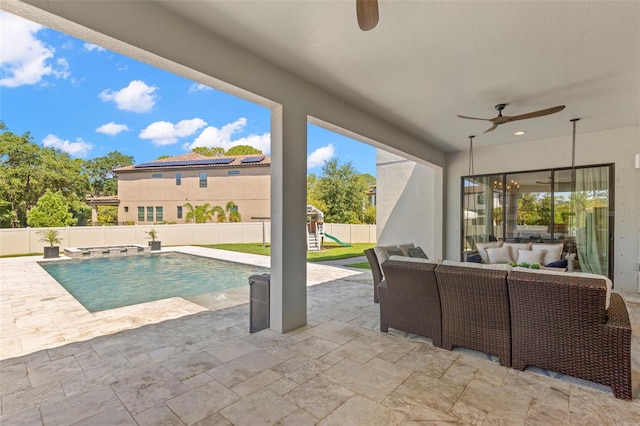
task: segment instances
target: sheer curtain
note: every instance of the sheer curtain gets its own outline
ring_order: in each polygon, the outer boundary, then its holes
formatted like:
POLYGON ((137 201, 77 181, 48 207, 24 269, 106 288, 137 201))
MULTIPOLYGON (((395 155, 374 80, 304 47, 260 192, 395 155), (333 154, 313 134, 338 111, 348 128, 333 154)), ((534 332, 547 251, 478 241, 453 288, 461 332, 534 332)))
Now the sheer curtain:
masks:
POLYGON ((582 271, 608 276, 609 234, 609 166, 576 169, 576 190, 575 199, 576 217, 576 241, 578 258, 582 271))

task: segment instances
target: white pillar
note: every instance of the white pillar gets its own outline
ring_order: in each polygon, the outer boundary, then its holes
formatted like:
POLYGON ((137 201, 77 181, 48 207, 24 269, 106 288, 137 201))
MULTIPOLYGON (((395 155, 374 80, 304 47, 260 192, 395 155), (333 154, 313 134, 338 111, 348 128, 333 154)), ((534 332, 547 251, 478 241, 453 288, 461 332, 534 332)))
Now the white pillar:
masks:
POLYGON ((306 223, 307 117, 303 108, 288 104, 271 109, 271 282, 270 325, 271 329, 283 333, 306 324, 306 227, 306 223))

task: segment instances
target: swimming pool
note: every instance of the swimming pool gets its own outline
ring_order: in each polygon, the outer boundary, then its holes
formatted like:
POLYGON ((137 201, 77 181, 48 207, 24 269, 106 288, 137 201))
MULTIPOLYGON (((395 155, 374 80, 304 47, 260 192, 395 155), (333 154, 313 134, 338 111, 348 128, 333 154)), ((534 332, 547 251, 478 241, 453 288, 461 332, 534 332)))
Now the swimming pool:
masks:
POLYGON ((82 260, 43 262, 39 263, 47 272, 90 312, 94 312, 174 297, 188 297, 240 287, 248 284, 248 276, 270 272, 268 268, 225 261, 181 253, 160 253, 136 256, 110 257, 82 260))

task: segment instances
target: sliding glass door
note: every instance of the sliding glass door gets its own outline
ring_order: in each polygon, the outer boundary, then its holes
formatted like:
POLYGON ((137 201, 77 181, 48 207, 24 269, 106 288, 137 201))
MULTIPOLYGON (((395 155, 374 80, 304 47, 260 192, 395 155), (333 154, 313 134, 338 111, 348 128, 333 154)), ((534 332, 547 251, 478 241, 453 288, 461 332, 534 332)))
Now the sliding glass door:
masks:
POLYGON ((495 240, 515 242, 542 242, 547 243, 564 242, 565 253, 576 253, 576 269, 597 274, 612 276, 612 248, 613 226, 609 212, 613 211, 613 165, 577 167, 575 173, 575 197, 572 190, 572 171, 568 169, 554 169, 526 172, 494 174, 462 178, 463 195, 462 206, 462 259, 476 248, 474 243, 495 240))

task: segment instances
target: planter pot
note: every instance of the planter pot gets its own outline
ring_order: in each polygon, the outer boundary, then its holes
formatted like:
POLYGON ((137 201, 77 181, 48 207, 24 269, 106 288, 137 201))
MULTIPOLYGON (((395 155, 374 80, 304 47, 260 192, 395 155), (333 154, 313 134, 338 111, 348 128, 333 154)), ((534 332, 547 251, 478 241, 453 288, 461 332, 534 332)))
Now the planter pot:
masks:
POLYGON ((151 251, 157 251, 161 250, 161 241, 150 241, 149 244, 150 248, 151 246, 151 251))
POLYGON ((44 257, 45 259, 52 258, 58 258, 59 256, 59 246, 55 246, 53 247, 47 246, 49 247, 44 247, 44 257))

